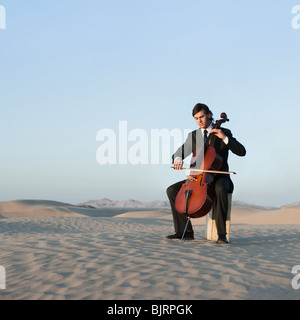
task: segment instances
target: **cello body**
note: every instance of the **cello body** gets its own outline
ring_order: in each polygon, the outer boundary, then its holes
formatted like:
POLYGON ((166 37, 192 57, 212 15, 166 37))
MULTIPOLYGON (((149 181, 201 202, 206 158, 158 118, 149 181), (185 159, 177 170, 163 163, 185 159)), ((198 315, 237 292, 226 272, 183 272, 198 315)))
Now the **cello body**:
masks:
MULTIPOLYGON (((214 184, 213 182, 215 174, 204 172, 200 174, 191 174, 183 185, 179 191, 175 200, 175 207, 178 212, 186 215, 192 218, 199 218, 205 216, 211 209, 213 205, 214 199, 214 184)), ((212 146, 208 146, 201 164, 200 169, 205 170, 219 170, 222 164, 222 158, 217 154, 215 150, 212 146)))

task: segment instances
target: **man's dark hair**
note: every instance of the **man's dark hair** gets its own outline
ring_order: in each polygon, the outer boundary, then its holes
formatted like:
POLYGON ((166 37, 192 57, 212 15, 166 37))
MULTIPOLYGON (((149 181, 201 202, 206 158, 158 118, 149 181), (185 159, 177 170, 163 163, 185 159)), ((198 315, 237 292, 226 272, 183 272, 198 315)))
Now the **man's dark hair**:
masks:
POLYGON ((209 114, 210 112, 211 116, 210 120, 213 121, 213 114, 207 105, 200 103, 198 103, 194 106, 192 114, 193 116, 199 112, 203 110, 204 110, 205 114, 209 114))

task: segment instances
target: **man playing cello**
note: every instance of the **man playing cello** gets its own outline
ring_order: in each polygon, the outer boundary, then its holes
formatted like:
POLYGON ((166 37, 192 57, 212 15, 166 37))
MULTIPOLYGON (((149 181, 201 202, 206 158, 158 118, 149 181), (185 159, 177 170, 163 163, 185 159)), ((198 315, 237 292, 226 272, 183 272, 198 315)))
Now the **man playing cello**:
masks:
MULTIPOLYGON (((233 137, 229 129, 218 129, 214 128, 213 118, 213 114, 205 104, 197 103, 193 109, 192 114, 200 129, 195 130, 189 134, 184 144, 176 151, 172 157, 174 169, 181 170, 183 166, 183 160, 193 153, 191 167, 197 167, 197 160, 199 163, 199 147, 199 143, 202 142, 202 151, 204 148, 203 141, 207 141, 208 144, 215 148, 217 154, 220 155, 223 159, 220 171, 228 172, 229 167, 227 162, 229 150, 239 156, 245 156, 246 152, 245 147, 233 137), (214 139, 209 139, 214 135, 214 139)), ((215 196, 214 203, 215 217, 218 235, 217 243, 228 243, 226 236, 226 223, 228 207, 228 193, 233 193, 233 183, 228 174, 217 173, 214 178, 214 184, 215 196)), ((194 240, 194 234, 191 222, 185 215, 178 212, 175 207, 175 200, 177 195, 183 184, 186 180, 171 185, 167 189, 167 194, 170 202, 173 218, 175 233, 166 237, 168 239, 181 239, 183 234, 185 239, 190 240, 194 240), (186 227, 186 233, 184 233, 185 227, 186 227)))

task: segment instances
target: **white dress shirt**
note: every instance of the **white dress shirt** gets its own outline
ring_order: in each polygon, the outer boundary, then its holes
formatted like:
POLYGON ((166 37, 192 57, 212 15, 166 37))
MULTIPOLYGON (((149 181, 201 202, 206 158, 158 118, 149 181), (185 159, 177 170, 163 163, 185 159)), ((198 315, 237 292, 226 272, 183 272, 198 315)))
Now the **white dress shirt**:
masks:
MULTIPOLYGON (((204 138, 204 130, 207 130, 207 136, 208 138, 211 131, 212 131, 213 127, 212 122, 209 127, 205 129, 201 128, 200 129, 202 133, 202 134, 204 138)), ((226 138, 222 141, 226 144, 228 144, 229 140, 229 139, 226 135, 226 138)), ((174 163, 176 160, 176 162, 178 161, 182 161, 182 158, 181 157, 177 157, 174 159, 174 163)))

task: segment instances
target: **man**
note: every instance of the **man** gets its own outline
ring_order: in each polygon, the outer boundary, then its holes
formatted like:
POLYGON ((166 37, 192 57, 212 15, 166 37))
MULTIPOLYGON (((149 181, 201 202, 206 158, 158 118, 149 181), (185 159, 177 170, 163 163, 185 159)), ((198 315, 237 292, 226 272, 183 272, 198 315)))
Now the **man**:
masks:
MULTIPOLYGON (((222 166, 219 171, 229 171, 228 161, 227 163, 229 150, 239 156, 245 156, 246 152, 245 147, 233 137, 230 130, 225 128, 219 129, 214 128, 213 118, 213 114, 205 104, 197 103, 193 109, 193 116, 200 128, 190 133, 185 142, 175 153, 172 157, 174 169, 179 170, 183 167, 183 159, 193 153, 191 167, 199 167, 202 160, 206 144, 213 146, 218 154, 223 158, 222 166)), ((233 184, 228 174, 216 174, 214 180, 215 198, 214 205, 215 215, 218 237, 217 243, 228 243, 226 236, 226 225, 228 206, 228 193, 233 193, 233 184)), ((174 184, 167 188, 167 193, 171 207, 173 218, 175 233, 166 237, 168 239, 181 239, 188 220, 185 215, 177 212, 175 206, 175 199, 182 185, 186 180, 174 184)), ((184 239, 194 240, 194 234, 191 222, 189 220, 184 237, 184 239)))

